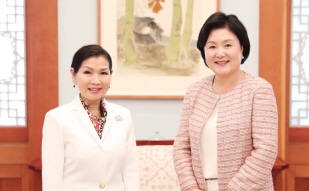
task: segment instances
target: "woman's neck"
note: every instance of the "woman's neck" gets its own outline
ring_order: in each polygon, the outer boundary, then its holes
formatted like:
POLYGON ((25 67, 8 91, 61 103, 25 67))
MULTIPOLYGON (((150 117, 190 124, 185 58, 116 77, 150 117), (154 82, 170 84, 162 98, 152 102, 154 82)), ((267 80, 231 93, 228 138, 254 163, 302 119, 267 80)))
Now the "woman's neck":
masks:
POLYGON ((223 94, 227 93, 231 91, 236 87, 243 77, 244 76, 244 72, 240 70, 233 75, 225 77, 226 76, 219 76, 215 75, 213 82, 213 87, 212 85, 213 91, 217 94, 223 94))

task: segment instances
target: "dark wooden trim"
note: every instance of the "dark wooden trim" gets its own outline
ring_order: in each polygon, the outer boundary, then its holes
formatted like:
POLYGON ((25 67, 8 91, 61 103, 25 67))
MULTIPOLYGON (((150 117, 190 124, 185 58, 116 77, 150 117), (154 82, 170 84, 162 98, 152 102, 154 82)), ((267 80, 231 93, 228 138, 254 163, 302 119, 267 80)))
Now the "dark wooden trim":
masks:
POLYGON ((174 140, 137 140, 136 142, 137 146, 150 145, 172 145, 174 144, 174 140))
POLYGON ((274 170, 283 170, 289 167, 289 165, 281 159, 282 158, 277 157, 275 163, 273 167, 274 170))
POLYGON ((36 160, 29 164, 29 168, 35 171, 41 171, 42 169, 42 163, 41 158, 42 157, 36 159, 36 160))

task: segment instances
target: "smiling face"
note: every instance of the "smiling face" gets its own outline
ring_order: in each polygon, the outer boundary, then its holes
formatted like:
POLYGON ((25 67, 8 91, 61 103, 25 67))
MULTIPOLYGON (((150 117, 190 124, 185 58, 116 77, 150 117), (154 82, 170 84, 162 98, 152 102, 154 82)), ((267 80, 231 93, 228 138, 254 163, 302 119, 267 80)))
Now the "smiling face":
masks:
POLYGON ((234 75, 232 74, 237 74, 240 70, 241 59, 242 55, 243 48, 240 44, 238 38, 227 28, 221 28, 219 29, 215 29, 211 31, 204 48, 206 62, 211 70, 215 73, 216 76, 227 77, 234 75))
POLYGON ((88 58, 83 61, 77 73, 75 73, 73 68, 70 69, 71 74, 73 83, 77 85, 82 97, 87 103, 91 105, 100 103, 101 98, 103 98, 108 90, 110 86, 111 79, 111 75, 109 67, 109 63, 107 59, 103 56, 93 57, 88 58))

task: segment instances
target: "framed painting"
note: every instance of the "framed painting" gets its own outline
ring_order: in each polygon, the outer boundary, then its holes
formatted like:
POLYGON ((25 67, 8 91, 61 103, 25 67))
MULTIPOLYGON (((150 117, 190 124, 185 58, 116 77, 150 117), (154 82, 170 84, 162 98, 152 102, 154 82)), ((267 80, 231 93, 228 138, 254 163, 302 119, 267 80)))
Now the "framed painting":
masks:
POLYGON ((212 73, 205 65, 196 46, 197 39, 200 29, 205 21, 210 15, 218 10, 219 4, 218 0, 188 0, 184 1, 180 0, 122 0, 108 1, 98 0, 98 43, 109 52, 113 60, 113 70, 111 87, 107 95, 108 98, 121 99, 182 99, 188 86, 194 82, 212 73))

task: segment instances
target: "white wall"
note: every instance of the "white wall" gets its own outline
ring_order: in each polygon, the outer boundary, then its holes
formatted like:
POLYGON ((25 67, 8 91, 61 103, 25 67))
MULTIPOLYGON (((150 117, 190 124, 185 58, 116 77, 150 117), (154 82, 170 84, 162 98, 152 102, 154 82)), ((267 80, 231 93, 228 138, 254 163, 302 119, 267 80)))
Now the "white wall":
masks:
MULTIPOLYGON (((72 86, 69 70, 73 55, 82 45, 97 43, 97 0, 58 0, 59 49, 59 106, 72 100, 78 93, 72 86)), ((123 106, 128 108, 132 111, 132 115, 137 139, 147 139, 154 134, 155 131, 159 131, 161 135, 167 139, 174 139, 179 124, 182 100, 109 100, 109 101, 123 106)), ((229 14, 236 14, 247 28, 251 44, 251 52, 249 58, 241 69, 253 74, 258 75, 258 51, 259 41, 258 37, 259 33, 259 0, 220 0, 220 10, 229 14)))
POLYGON ((235 14, 244 25, 246 27, 250 41, 251 47, 249 56, 245 63, 241 66, 242 70, 243 70, 255 75, 258 75, 259 51, 258 52, 259 42, 259 0, 248 0, 250 1, 242 0, 220 0, 220 9, 227 14, 235 14))

